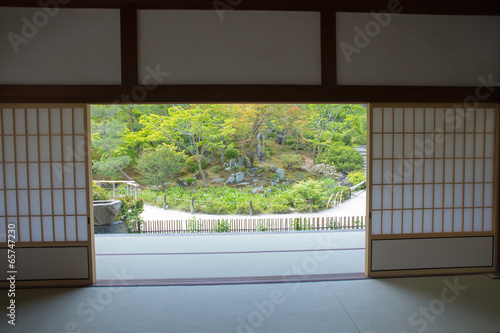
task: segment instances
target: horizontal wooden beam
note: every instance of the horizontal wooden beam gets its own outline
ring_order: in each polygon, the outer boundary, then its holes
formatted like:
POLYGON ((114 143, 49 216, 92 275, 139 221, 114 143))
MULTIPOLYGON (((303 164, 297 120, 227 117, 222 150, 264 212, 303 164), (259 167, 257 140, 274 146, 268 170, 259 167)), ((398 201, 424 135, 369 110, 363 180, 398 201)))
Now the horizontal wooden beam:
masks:
MULTIPOLYGON (((456 0, 418 1, 404 0, 395 1, 383 0, 307 0, 244 0, 240 1, 232 0, 108 0, 72 0, 59 6, 65 8, 120 8, 124 4, 134 4, 140 9, 191 9, 256 10, 319 10, 323 8, 331 8, 336 11, 355 12, 366 12, 387 10, 389 6, 395 6, 402 9, 402 13, 413 14, 469 15, 500 15, 500 7, 497 0, 480 0, 482 1, 456 0)), ((3 0, 0 6, 19 7, 40 7, 40 3, 54 3, 46 0, 3 0)))
POLYGON ((69 86, 65 85, 47 86, 0 85, 0 103, 131 103, 135 104, 144 103, 244 103, 248 102, 275 103, 285 102, 308 103, 363 103, 376 102, 411 103, 418 102, 471 103, 477 102, 490 103, 500 103, 500 88, 496 88, 488 98, 480 100, 476 97, 476 87, 426 87, 418 86, 414 87, 402 86, 326 86, 274 85, 165 85, 153 87, 126 85, 100 86, 69 86))

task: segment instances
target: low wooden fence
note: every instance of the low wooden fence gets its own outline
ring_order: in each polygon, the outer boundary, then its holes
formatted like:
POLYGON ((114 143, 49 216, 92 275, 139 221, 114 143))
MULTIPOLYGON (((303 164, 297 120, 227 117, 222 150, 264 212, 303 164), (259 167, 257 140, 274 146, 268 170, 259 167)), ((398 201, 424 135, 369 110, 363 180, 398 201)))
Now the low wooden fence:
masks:
POLYGON ((225 232, 252 232, 275 231, 291 231, 314 230, 332 230, 361 229, 365 229, 365 216, 351 216, 349 217, 322 217, 300 218, 267 218, 263 219, 255 218, 229 219, 206 219, 172 220, 144 221, 137 225, 135 232, 138 233, 202 233, 225 232))

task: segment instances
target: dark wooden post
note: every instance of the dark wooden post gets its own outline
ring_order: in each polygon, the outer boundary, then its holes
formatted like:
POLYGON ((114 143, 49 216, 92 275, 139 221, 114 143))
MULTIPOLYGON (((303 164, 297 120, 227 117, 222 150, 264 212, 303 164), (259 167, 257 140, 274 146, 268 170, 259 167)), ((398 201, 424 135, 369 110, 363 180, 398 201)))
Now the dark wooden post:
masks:
POLYGON ((249 204, 250 212, 251 217, 253 214, 253 205, 252 200, 250 200, 249 204))

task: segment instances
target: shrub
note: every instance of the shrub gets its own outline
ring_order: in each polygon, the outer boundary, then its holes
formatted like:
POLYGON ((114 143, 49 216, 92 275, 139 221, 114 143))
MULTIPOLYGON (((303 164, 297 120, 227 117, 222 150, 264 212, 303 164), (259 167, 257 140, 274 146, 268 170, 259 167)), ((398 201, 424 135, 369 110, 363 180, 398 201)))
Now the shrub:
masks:
POLYGON ((303 166, 301 169, 311 173, 315 173, 319 175, 328 176, 332 177, 336 179, 342 178, 343 176, 342 174, 337 172, 334 166, 329 164, 321 163, 322 164, 309 165, 303 166))
POLYGON ((303 172, 298 171, 294 173, 295 178, 297 181, 301 181, 305 179, 306 178, 306 174, 303 172))
POLYGON ((92 186, 93 194, 93 199, 94 201, 99 200, 109 200, 110 197, 108 193, 105 189, 102 188, 94 182, 93 182, 92 186))
POLYGON ((136 224, 142 222, 140 215, 144 210, 144 203, 142 199, 136 199, 132 196, 125 196, 120 198, 121 206, 119 214, 116 220, 125 222, 129 230, 132 231, 136 229, 136 224))
MULTIPOLYGON (((193 172, 199 171, 198 168, 198 163, 196 159, 196 156, 190 156, 186 161, 186 169, 187 167, 188 171, 193 172)), ((207 165, 207 161, 206 161, 205 157, 202 157, 201 162, 202 169, 206 169, 207 165)))
POLYGON ((291 196, 297 198, 302 199, 302 201, 307 201, 307 205, 309 199, 312 198, 314 205, 320 205, 325 196, 325 192, 322 187, 320 182, 315 180, 309 180, 303 181, 298 183, 294 185, 290 191, 291 196))
POLYGON ((201 210, 206 213, 211 214, 228 214, 232 213, 230 207, 227 202, 223 201, 212 201, 215 199, 213 198, 207 200, 211 200, 205 203, 201 206, 201 210))
POLYGON ((196 178, 194 177, 189 177, 185 179, 188 184, 191 185, 193 182, 196 183, 196 178))
POLYGON ((220 233, 225 232, 230 232, 231 229, 228 221, 224 219, 220 219, 222 220, 218 220, 217 223, 214 227, 214 232, 220 233))
POLYGON ((179 174, 183 167, 183 163, 186 157, 184 153, 177 152, 175 147, 162 144, 164 145, 159 146, 153 150, 144 151, 138 158, 136 168, 142 176, 144 176, 148 184, 160 186, 165 189, 167 183, 175 176, 179 174))
POLYGON ((273 226, 274 224, 274 220, 271 220, 269 223, 269 230, 266 226, 266 223, 262 218, 259 223, 256 227, 256 231, 261 232, 272 231, 273 226))
POLYGON ((224 156, 229 159, 233 158, 237 158, 239 155, 239 151, 235 148, 229 148, 224 152, 224 156))
POLYGON ((296 231, 309 230, 313 229, 311 228, 313 227, 309 225, 311 224, 306 220, 301 218, 295 218, 291 223, 291 228, 296 231))
POLYGON ((199 233, 203 231, 202 228, 203 228, 202 221, 201 219, 197 220, 193 215, 193 218, 188 220, 187 221, 187 233, 199 233))
POLYGON ((342 200, 344 200, 348 199, 350 194, 349 189, 348 187, 342 186, 336 186, 338 187, 334 188, 333 193, 337 194, 342 192, 342 200))
POLYGON ((271 203, 267 208, 267 212, 272 213, 289 213, 291 210, 289 206, 285 203, 271 203))
POLYGON ((362 171, 353 171, 348 174, 347 179, 353 186, 358 184, 367 179, 364 172, 362 171))
POLYGON ((291 168, 297 165, 302 162, 302 158, 300 155, 294 154, 286 154, 281 156, 287 168, 291 168))
POLYGON ((325 163, 334 165, 338 171, 342 172, 343 174, 347 174, 352 171, 362 170, 363 164, 363 158, 360 153, 353 148, 337 143, 321 154, 317 159, 317 163, 325 163))
POLYGON ((210 168, 210 172, 214 173, 218 173, 222 171, 222 170, 221 166, 212 166, 214 167, 210 168))
POLYGON ((161 207, 162 207, 163 203, 163 193, 161 192, 156 192, 149 189, 146 189, 139 192, 139 196, 143 201, 156 206, 161 207))

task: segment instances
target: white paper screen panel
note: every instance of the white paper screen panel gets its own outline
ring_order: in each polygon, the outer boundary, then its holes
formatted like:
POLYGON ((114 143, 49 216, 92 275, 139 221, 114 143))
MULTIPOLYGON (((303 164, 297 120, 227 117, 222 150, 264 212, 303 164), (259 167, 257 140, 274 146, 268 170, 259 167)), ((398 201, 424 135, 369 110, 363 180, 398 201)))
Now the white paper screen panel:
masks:
POLYGON ((339 84, 350 85, 399 85, 432 86, 465 86, 488 85, 499 86, 500 79, 500 17, 490 16, 450 16, 428 15, 377 15, 366 13, 337 13, 337 80, 339 84))
POLYGON ((374 106, 372 110, 372 158, 371 171, 372 187, 371 202, 372 222, 371 235, 429 233, 494 232, 495 177, 496 113, 496 108, 478 108, 474 109, 427 107, 382 107, 374 106))
POLYGON ((0 242, 5 242, 9 224, 16 230, 16 240, 24 242, 51 242, 88 241, 88 199, 87 178, 85 163, 87 159, 85 139, 81 134, 85 132, 86 107, 20 108, 0 108, 0 143, 1 148, 0 179, 0 242))
POLYGON ((227 11, 223 13, 212 10, 139 10, 138 15, 139 77, 141 84, 308 84, 313 85, 321 83, 320 12, 241 11, 227 11))
POLYGON ((58 12, 48 12, 41 8, 11 8, 1 7, 0 12, 0 33, 2 37, 0 41, 0 84, 22 84, 49 85, 64 84, 68 85, 89 84, 121 84, 120 28, 119 10, 103 9, 51 9, 58 12))

